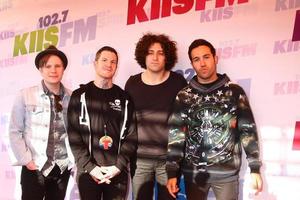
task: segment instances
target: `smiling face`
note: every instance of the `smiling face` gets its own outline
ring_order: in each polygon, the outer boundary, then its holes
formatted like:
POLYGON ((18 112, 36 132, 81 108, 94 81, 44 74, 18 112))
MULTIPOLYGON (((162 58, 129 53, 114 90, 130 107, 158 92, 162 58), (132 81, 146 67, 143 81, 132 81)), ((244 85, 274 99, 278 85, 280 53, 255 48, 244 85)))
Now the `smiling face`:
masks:
POLYGON ((117 55, 113 52, 105 50, 103 51, 102 51, 99 57, 95 62, 94 60, 94 65, 96 73, 96 76, 101 79, 112 79, 115 73, 117 68, 117 64, 118 60, 117 59, 117 55))
POLYGON ((55 55, 50 55, 48 59, 46 61, 44 65, 39 68, 39 70, 44 81, 46 85, 59 85, 62 79, 64 71, 65 68, 64 68, 62 60, 59 57, 55 55))
POLYGON ((165 69, 165 54, 162 47, 160 43, 155 43, 151 45, 148 50, 148 54, 146 57, 145 63, 146 63, 147 70, 154 72, 158 72, 166 70, 165 69))
POLYGON ((202 45, 195 48, 191 51, 191 63, 193 67, 197 74, 197 78, 199 83, 210 83, 218 79, 217 74, 216 67, 218 60, 217 56, 213 56, 213 55, 209 47, 202 45))

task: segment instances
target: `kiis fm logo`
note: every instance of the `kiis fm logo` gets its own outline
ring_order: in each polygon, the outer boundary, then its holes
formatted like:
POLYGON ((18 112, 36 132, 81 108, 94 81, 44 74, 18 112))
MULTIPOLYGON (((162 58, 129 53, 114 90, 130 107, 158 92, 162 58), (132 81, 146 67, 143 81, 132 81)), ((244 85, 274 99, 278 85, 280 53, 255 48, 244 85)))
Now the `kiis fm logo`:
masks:
POLYGON ((68 40, 74 44, 81 42, 93 40, 96 38, 97 19, 97 15, 88 17, 85 21, 85 19, 81 19, 61 24, 60 26, 58 25, 50 26, 45 29, 40 29, 25 33, 21 35, 15 35, 14 45, 13 56, 23 55, 25 54, 42 51, 50 45, 62 47, 66 46, 68 40))
POLYGON ((290 39, 286 40, 283 40, 275 41, 273 50, 273 54, 282 54, 286 53, 295 52, 300 50, 300 41, 293 41, 290 39))
MULTIPOLYGON (((294 28, 292 36, 292 39, 275 41, 274 47, 273 50, 273 54, 280 54, 284 53, 295 52, 300 50, 300 10, 297 10, 295 19, 294 28)), ((297 5, 293 5, 295 6, 293 7, 298 6, 299 8, 300 4, 300 0, 299 0, 297 5)))
MULTIPOLYGON (((143 22, 171 16, 171 14, 183 14, 188 12, 194 7, 195 11, 205 10, 206 6, 206 2, 212 0, 154 0, 148 1, 146 0, 128 0, 128 6, 127 25, 135 24, 137 18, 138 22, 143 22), (150 15, 147 15, 148 8, 144 8, 147 2, 150 7, 150 15)), ((215 0, 215 8, 220 8, 225 7, 226 1, 229 6, 233 5, 235 1, 237 4, 248 3, 249 0, 215 0)))
POLYGON ((291 81, 279 82, 275 83, 274 88, 274 95, 295 95, 300 93, 300 81, 298 80, 295 80, 291 81))
POLYGON ((300 0, 276 0, 275 9, 275 11, 283 11, 293 9, 299 7, 300 7, 300 0))
POLYGON ((5 31, 0 32, 0 40, 4 40, 9 38, 14 37, 15 33, 14 32, 9 30, 5 30, 5 31))
POLYGON ((253 56, 256 55, 257 43, 241 43, 238 38, 237 40, 233 40, 225 41, 221 42, 219 46, 216 50, 217 50, 217 54, 220 60, 221 59, 229 59, 241 57, 253 56))

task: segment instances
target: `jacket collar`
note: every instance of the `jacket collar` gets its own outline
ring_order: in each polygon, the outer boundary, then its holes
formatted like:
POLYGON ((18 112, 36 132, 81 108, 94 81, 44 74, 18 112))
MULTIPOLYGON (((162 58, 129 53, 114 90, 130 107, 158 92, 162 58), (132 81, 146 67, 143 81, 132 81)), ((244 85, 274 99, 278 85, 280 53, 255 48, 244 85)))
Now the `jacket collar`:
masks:
MULTIPOLYGON (((46 87, 46 86, 44 82, 44 80, 42 80, 40 84, 38 86, 39 95, 42 96, 49 95, 53 93, 46 87)), ((62 98, 65 94, 65 88, 61 82, 60 85, 60 89, 59 94, 62 98)))
POLYGON ((218 88, 222 87, 224 85, 231 80, 229 78, 226 74, 216 74, 218 75, 218 79, 215 84, 214 84, 209 87, 208 88, 204 86, 197 81, 197 76, 194 76, 191 80, 189 84, 191 87, 201 92, 207 93, 213 91, 218 88))

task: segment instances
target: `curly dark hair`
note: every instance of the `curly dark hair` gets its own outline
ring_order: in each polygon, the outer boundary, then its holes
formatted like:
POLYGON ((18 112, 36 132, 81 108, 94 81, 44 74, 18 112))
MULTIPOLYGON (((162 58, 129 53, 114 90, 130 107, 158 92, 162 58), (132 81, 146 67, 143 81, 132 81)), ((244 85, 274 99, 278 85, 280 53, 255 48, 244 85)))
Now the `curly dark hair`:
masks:
POLYGON ((151 45, 155 43, 159 43, 161 45, 165 55, 165 68, 166 70, 170 70, 174 67, 176 62, 177 62, 177 50, 176 43, 175 41, 171 41, 169 37, 163 34, 158 34, 158 35, 151 33, 145 33, 142 38, 141 37, 136 45, 135 54, 135 58, 137 62, 142 68, 146 69, 146 64, 145 62, 147 54, 148 56, 148 51, 151 45))

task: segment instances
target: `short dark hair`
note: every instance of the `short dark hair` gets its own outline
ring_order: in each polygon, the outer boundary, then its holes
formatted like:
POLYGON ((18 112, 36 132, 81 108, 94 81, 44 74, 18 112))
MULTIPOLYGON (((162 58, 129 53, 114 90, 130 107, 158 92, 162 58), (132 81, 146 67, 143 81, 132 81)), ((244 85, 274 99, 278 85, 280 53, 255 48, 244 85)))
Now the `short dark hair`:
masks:
POLYGON ((107 51, 111 52, 115 54, 117 58, 117 64, 118 62, 118 54, 116 50, 112 47, 108 46, 104 46, 98 50, 95 56, 95 61, 97 61, 98 60, 100 56, 103 51, 107 51))
POLYGON ((214 47, 211 43, 206 40, 202 39, 197 39, 193 41, 190 45, 188 50, 188 54, 190 61, 192 61, 191 52, 194 48, 196 48, 200 46, 205 46, 209 47, 210 50, 213 56, 217 55, 216 54, 216 51, 214 47))
POLYGON ((166 70, 170 70, 174 67, 176 62, 177 62, 177 50, 176 43, 175 41, 171 41, 169 37, 163 34, 158 34, 158 35, 151 33, 145 33, 142 38, 141 37, 136 45, 135 54, 135 59, 140 66, 145 69, 146 69, 146 64, 145 60, 147 55, 148 55, 148 51, 151 45, 155 43, 159 43, 161 46, 164 52, 165 58, 165 68, 166 70))

